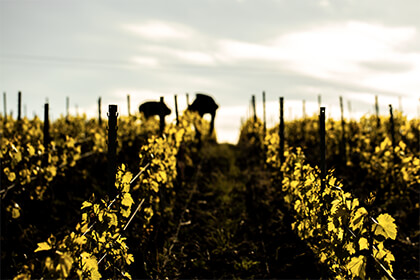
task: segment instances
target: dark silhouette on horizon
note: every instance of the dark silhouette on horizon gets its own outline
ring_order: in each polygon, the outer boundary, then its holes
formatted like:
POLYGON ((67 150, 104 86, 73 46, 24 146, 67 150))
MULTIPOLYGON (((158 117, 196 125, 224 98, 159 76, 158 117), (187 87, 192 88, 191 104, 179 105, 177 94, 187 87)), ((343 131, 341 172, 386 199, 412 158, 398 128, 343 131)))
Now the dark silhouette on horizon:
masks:
MULTIPOLYGON (((159 116, 161 111, 161 104, 159 101, 149 101, 142 103, 139 107, 140 114, 141 113, 143 113, 146 119, 153 116, 159 116)), ((162 109, 163 116, 167 116, 171 113, 171 109, 164 103, 162 103, 163 106, 162 109)))
POLYGON ((198 112, 198 114, 202 117, 207 113, 211 115, 211 120, 209 134, 211 135, 214 129, 214 123, 216 112, 219 106, 215 103, 214 99, 210 96, 205 94, 197 93, 196 98, 192 104, 188 106, 188 110, 198 112))

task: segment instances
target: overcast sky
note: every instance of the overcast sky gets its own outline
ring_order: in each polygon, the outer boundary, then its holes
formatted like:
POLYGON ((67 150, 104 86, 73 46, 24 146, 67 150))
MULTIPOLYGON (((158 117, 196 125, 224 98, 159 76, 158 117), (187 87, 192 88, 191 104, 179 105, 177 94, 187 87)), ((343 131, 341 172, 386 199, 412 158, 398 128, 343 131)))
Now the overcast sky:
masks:
MULTIPOLYGON (((173 95, 178 93, 180 109, 185 108, 185 93, 189 92, 191 101, 197 91, 211 94, 220 107, 215 120, 219 141, 235 142, 238 137, 240 121, 249 114, 249 101, 253 93, 261 103, 261 92, 265 89, 267 96, 269 125, 278 120, 278 96, 285 96, 286 117, 299 117, 302 113, 301 101, 305 98, 308 115, 317 112, 317 95, 322 93, 322 102, 330 116, 337 116, 339 95, 344 97, 347 117, 349 100, 353 118, 373 111, 374 95, 378 94, 382 113, 386 114, 390 103, 411 117, 418 117, 420 81, 420 4, 418 0, 308 1, 229 0, 185 1, 75 1, 10 1, 0 0, 0 90, 7 93, 8 112, 13 111, 16 118, 16 93, 21 90, 28 117, 32 117, 34 112, 41 116, 44 102, 48 98, 53 119, 65 112, 65 97, 70 96, 71 112, 85 112, 90 116, 95 116, 97 98, 102 96, 104 116, 106 104, 118 104, 120 113, 127 114, 126 95, 131 94, 131 109, 134 113, 143 101, 165 96, 166 103, 173 109, 173 95)), ((257 112, 263 114, 259 102, 257 112)))

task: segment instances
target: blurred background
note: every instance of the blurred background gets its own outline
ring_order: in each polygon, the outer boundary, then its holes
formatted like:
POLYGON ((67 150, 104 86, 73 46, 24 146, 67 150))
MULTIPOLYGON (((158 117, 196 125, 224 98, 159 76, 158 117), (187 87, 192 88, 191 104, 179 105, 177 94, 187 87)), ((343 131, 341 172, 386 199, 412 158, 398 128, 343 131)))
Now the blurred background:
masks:
POLYGON ((127 115, 127 94, 131 96, 131 113, 135 113, 142 102, 164 96, 174 118, 174 94, 178 95, 180 111, 186 108, 186 92, 191 103, 196 92, 207 93, 213 96, 219 106, 216 118, 216 130, 219 142, 237 143, 241 121, 250 115, 249 104, 253 93, 257 99, 257 113, 262 116, 261 93, 266 91, 268 124, 274 124, 278 118, 278 96, 285 96, 285 117, 290 118, 302 117, 302 100, 306 100, 306 115, 318 113, 318 95, 322 96, 321 102, 330 117, 339 117, 339 95, 344 97, 345 116, 356 118, 374 111, 375 94, 379 96, 380 113, 387 114, 389 103, 411 118, 419 117, 420 61, 420 22, 417 0, 327 1, 236 0, 170 1, 78 1, 18 1, 0 0, 0 91, 7 94, 7 111, 16 117, 17 92, 21 90, 25 116, 42 115, 44 102, 48 99, 52 119, 65 114, 66 97, 70 97, 70 114, 85 113, 92 118, 97 116, 97 98, 102 97, 104 119, 108 104, 118 104, 120 114, 127 115))

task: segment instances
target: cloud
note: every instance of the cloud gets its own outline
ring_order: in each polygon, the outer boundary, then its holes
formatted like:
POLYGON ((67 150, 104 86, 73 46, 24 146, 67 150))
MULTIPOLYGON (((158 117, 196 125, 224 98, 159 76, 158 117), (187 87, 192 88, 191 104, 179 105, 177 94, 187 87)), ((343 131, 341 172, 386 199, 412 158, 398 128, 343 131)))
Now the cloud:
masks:
POLYGON ((359 61, 388 58, 397 59, 404 55, 397 52, 397 48, 414 38, 417 29, 410 27, 386 27, 372 23, 350 21, 342 23, 316 27, 299 31, 288 32, 266 42, 252 43, 229 40, 221 40, 220 45, 223 56, 229 60, 261 60, 284 63, 292 70, 318 77, 329 78, 339 78, 344 75, 360 73, 359 61))
POLYGON ((210 66, 215 64, 216 60, 214 56, 207 50, 203 51, 199 50, 193 46, 191 46, 188 48, 181 48, 175 45, 170 46, 154 45, 142 45, 141 48, 142 51, 152 54, 154 56, 165 57, 165 65, 184 65, 184 66, 189 64, 196 65, 210 66))
POLYGON ((131 59, 134 63, 135 63, 141 66, 156 67, 159 65, 158 59, 154 58, 156 57, 138 56, 136 56, 131 59))
POLYGON ((163 21, 151 20, 153 21, 148 21, 141 24, 126 24, 122 25, 123 29, 129 31, 142 37, 147 39, 158 40, 163 40, 186 39, 192 37, 194 31, 187 26, 177 23, 163 21))
POLYGON ((204 52, 196 51, 184 51, 176 50, 172 52, 172 53, 180 59, 185 62, 187 62, 195 64, 207 65, 211 65, 215 64, 215 60, 211 55, 204 52))
POLYGON ((383 59, 385 60, 377 60, 363 61, 359 63, 359 66, 366 69, 376 72, 380 72, 395 73, 407 72, 411 70, 413 70, 414 66, 411 63, 402 61, 394 61, 383 59))

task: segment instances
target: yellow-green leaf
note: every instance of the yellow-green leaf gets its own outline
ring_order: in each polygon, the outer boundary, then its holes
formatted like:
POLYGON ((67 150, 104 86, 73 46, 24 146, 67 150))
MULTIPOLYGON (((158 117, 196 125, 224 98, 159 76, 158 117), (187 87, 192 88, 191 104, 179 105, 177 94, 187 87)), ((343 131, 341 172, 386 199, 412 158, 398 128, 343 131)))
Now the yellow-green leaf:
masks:
POLYGON ((69 253, 65 253, 60 256, 59 263, 56 268, 56 269, 60 274, 61 277, 59 278, 67 278, 69 275, 70 271, 72 267, 73 262, 73 258, 71 257, 69 253))
POLYGON ((298 186, 299 182, 297 181, 292 181, 291 184, 291 188, 294 189, 298 186))
POLYGON ((350 262, 347 265, 347 269, 349 270, 353 277, 360 277, 361 279, 365 279, 366 258, 366 257, 362 255, 361 255, 357 257, 352 257, 350 262))
POLYGON ((118 219, 116 214, 112 213, 108 213, 107 216, 109 219, 108 225, 109 227, 114 226, 118 226, 118 219))
POLYGON ((348 251, 350 255, 353 255, 355 253, 354 244, 355 243, 349 242, 345 245, 346 250, 348 251))
POLYGON ((385 237, 386 238, 390 238, 394 240, 395 240, 397 233, 397 228, 394 222, 396 220, 390 216, 390 215, 386 213, 378 216, 377 219, 378 224, 374 224, 372 227, 373 232, 374 231, 375 235, 381 235, 385 237))
POLYGON ((7 176, 8 180, 11 182, 13 182, 16 178, 16 174, 13 172, 9 172, 7 176))
POLYGON ((132 279, 131 275, 127 272, 125 272, 124 271, 123 276, 130 280, 132 280, 132 279))
POLYGON ((395 261, 395 259, 394 255, 390 252, 388 252, 385 258, 385 261, 388 263, 395 261))
POLYGON ((350 228, 354 230, 359 229, 360 229, 364 226, 363 225, 364 220, 368 213, 366 209, 363 207, 361 207, 356 210, 355 214, 351 217, 350 222, 350 228))
POLYGON ((129 172, 127 172, 123 175, 121 183, 124 184, 130 183, 130 182, 132 178, 132 174, 129 172))
POLYGON ((17 208, 13 208, 12 211, 12 218, 15 219, 19 218, 20 216, 20 210, 17 208))
POLYGON ((33 146, 29 144, 27 144, 27 149, 29 156, 31 156, 35 155, 35 150, 33 146))
POLYGON ((129 265, 134 262, 134 258, 132 254, 128 254, 126 258, 126 263, 129 265))
POLYGON ((53 260, 49 257, 47 257, 45 261, 45 265, 44 263, 46 269, 50 271, 53 270, 54 266, 54 264, 53 260))
POLYGON ((93 206, 94 212, 95 214, 99 214, 100 209, 100 205, 98 204, 94 204, 93 206))
POLYGON ((82 245, 86 244, 87 242, 87 237, 85 236, 80 236, 76 238, 74 242, 77 244, 82 245))
POLYGON ((121 215, 122 213, 123 217, 127 217, 126 218, 130 216, 131 210, 127 210, 123 208, 121 208, 121 215))
POLYGON ((81 209, 88 208, 86 207, 91 207, 92 205, 92 203, 87 201, 84 201, 82 204, 82 205, 81 209))
POLYGON ((81 255, 82 259, 82 263, 83 271, 88 272, 89 272, 90 276, 90 279, 97 280, 101 279, 101 275, 98 270, 98 267, 96 258, 90 254, 86 252, 83 252, 81 255))
POLYGON ((369 249, 369 244, 367 239, 363 237, 362 236, 359 240, 359 246, 360 250, 369 249))
POLYGON ((50 250, 52 247, 46 242, 42 242, 37 244, 38 246, 38 247, 34 252, 42 251, 46 250, 50 250))
POLYGON ((130 194, 129 193, 125 193, 121 202, 122 205, 129 207, 131 207, 131 206, 134 202, 130 194))
POLYGON ((167 182, 167 174, 164 172, 160 172, 160 177, 161 175, 162 180, 164 183, 167 182))

